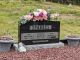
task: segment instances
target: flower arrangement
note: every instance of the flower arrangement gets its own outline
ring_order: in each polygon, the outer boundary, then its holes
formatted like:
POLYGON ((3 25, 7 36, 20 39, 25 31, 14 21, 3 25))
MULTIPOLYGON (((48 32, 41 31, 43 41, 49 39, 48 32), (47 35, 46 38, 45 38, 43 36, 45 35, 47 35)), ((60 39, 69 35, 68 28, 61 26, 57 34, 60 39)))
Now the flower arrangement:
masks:
POLYGON ((29 13, 29 14, 22 17, 21 16, 22 23, 26 23, 28 21, 47 21, 50 16, 48 12, 46 10, 42 9, 37 9, 37 10, 29 13))

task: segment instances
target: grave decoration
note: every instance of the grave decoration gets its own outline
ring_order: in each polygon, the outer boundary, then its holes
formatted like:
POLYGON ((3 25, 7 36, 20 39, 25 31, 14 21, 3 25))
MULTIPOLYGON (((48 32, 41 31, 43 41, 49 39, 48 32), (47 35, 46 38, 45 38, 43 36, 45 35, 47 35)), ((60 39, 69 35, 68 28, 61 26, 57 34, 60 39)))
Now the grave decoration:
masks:
POLYGON ((49 20, 50 16, 50 14, 43 9, 36 9, 38 10, 34 12, 30 12, 29 14, 22 17, 20 22, 19 25, 19 38, 20 42, 21 42, 26 45, 41 44, 55 43, 59 43, 60 28, 60 22, 58 21, 51 21, 49 20))
POLYGON ((10 48, 13 43, 15 43, 12 37, 13 36, 6 34, 8 35, 0 36, 0 52, 9 51, 10 51, 10 48))
POLYGON ((74 35, 69 35, 65 37, 65 40, 67 40, 69 46, 79 46, 80 42, 80 36, 74 35))
POLYGON ((36 11, 32 12, 31 13, 31 10, 29 14, 22 17, 21 18, 21 23, 24 24, 29 21, 46 21, 50 19, 50 13, 46 13, 48 12, 43 9, 37 9, 36 11))

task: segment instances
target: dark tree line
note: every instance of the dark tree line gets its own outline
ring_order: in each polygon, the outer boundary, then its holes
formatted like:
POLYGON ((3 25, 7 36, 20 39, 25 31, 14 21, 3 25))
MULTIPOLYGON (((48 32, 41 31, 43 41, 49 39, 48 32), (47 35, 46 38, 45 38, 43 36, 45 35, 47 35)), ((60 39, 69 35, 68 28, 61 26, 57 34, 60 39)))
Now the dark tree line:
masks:
POLYGON ((45 0, 48 1, 60 3, 67 4, 71 3, 74 4, 80 4, 80 0, 45 0))
POLYGON ((20 0, 23 1, 35 1, 46 2, 46 1, 59 3, 66 4, 70 4, 68 3, 80 5, 80 0, 20 0))

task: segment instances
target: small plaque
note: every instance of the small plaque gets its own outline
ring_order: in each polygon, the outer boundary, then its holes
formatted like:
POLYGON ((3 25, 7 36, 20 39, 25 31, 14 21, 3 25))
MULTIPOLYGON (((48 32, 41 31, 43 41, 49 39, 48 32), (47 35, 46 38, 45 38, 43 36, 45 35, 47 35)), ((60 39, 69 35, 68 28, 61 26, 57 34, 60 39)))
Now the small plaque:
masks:
POLYGON ((58 21, 40 21, 32 22, 34 21, 30 21, 25 24, 20 24, 19 27, 19 35, 20 41, 27 45, 37 44, 41 44, 52 43, 58 43, 59 41, 60 25, 60 22, 58 21))

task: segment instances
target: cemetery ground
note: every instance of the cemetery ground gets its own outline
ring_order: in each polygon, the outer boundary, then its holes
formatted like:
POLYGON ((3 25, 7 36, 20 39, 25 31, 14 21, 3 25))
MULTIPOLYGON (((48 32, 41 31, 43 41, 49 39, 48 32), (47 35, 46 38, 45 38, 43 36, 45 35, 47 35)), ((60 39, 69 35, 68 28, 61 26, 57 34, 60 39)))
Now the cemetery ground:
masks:
MULTIPOLYGON (((59 15, 58 19, 61 23, 61 27, 60 31, 61 29, 60 36, 61 34, 60 39, 64 39, 65 36, 71 34, 76 34, 80 35, 80 6, 72 5, 73 6, 65 5, 56 3, 44 2, 46 3, 32 2, 10 2, 0 1, 0 36, 5 34, 6 32, 6 34, 10 33, 17 42, 18 38, 18 21, 20 21, 20 17, 27 14, 31 10, 39 8, 42 8, 47 10, 47 9, 50 5, 51 9, 51 13, 53 14, 57 12, 58 13, 60 13, 60 17, 59 15)), ((12 50, 9 52, 0 52, 0 60, 79 60, 80 58, 80 46, 74 47, 65 46, 63 47, 58 48, 42 49, 34 51, 30 51, 23 53, 25 52, 19 53, 21 52, 17 52, 13 50, 12 50)))
POLYGON ((78 47, 74 47, 64 46, 66 47, 55 48, 41 49, 33 51, 23 52, 17 52, 13 51, 7 52, 0 52, 0 60, 79 60, 80 58, 80 46, 78 47))

